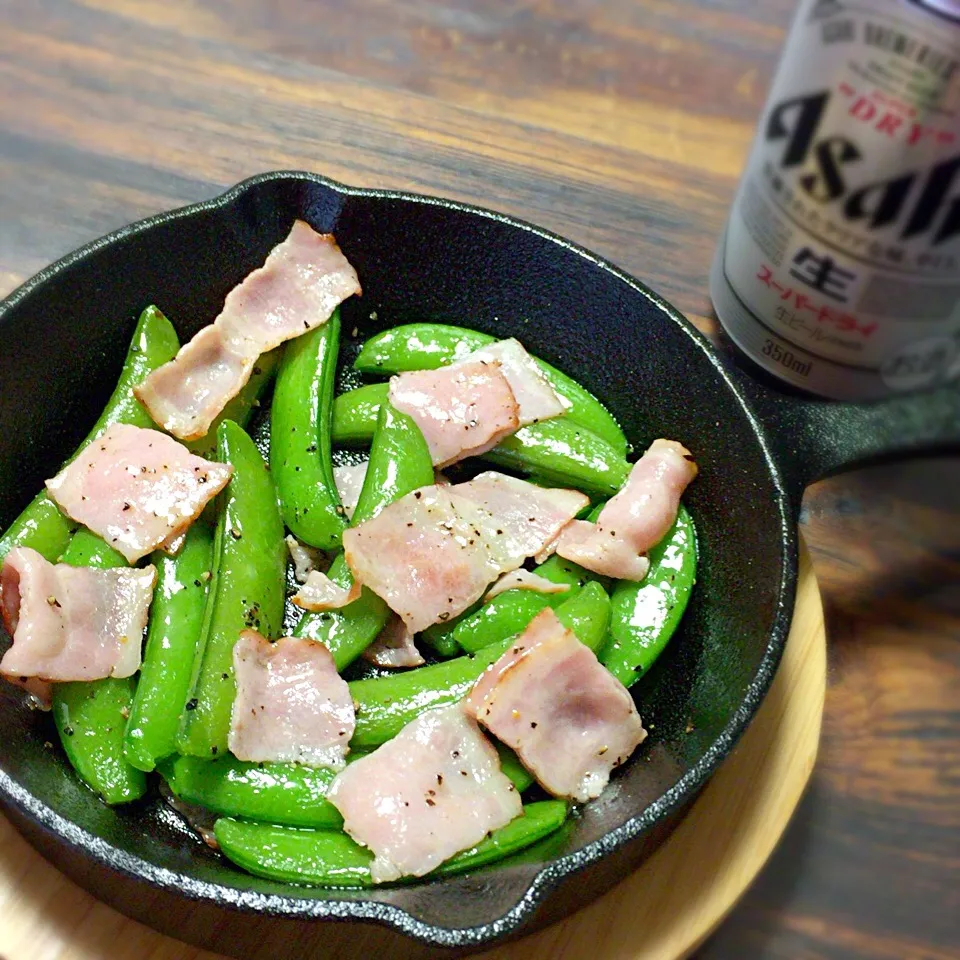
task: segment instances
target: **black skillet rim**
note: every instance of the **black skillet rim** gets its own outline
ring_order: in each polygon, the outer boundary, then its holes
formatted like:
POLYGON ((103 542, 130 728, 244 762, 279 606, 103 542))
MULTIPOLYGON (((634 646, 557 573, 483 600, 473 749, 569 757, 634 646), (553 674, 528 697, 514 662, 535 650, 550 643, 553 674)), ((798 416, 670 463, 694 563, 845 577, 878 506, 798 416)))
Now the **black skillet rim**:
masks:
POLYGON ((204 881, 164 868, 114 847, 59 815, 0 770, 0 801, 11 804, 52 838, 88 856, 103 867, 195 901, 203 901, 248 914, 296 919, 358 920, 379 923, 425 944, 443 947, 479 947, 517 932, 564 878, 582 870, 646 832, 694 798, 739 739, 769 689, 784 648, 791 620, 797 575, 797 539, 794 506, 767 435, 738 379, 722 364, 710 342, 671 304, 605 259, 553 233, 522 220, 469 204, 410 192, 352 187, 308 171, 274 171, 245 179, 217 197, 150 217, 123 227, 85 245, 43 269, 0 302, 0 326, 7 312, 49 279, 103 247, 122 242, 155 226, 228 205, 255 186, 274 181, 310 181, 341 195, 388 199, 437 206, 494 220, 551 241, 614 276, 647 299, 681 329, 705 355, 736 398, 752 426, 776 491, 776 504, 781 520, 782 575, 779 586, 775 619, 763 657, 734 716, 700 760, 677 783, 638 814, 580 850, 547 863, 534 876, 520 900, 501 917, 481 926, 457 928, 424 923, 399 907, 375 901, 322 899, 259 893, 204 881))

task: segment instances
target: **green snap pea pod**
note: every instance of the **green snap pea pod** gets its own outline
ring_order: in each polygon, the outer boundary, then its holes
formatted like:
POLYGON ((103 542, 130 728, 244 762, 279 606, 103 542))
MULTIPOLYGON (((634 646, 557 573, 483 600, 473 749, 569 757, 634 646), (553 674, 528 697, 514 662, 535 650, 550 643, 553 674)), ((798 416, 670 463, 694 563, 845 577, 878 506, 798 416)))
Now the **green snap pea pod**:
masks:
MULTIPOLYGON (((434 369, 459 359, 496 341, 495 337, 465 328, 432 323, 414 323, 390 329, 367 340, 354 363, 354 368, 361 373, 389 375, 411 370, 434 369)), ((566 415, 608 441, 624 457, 628 449, 627 441, 616 419, 597 398, 569 376, 539 358, 534 358, 555 391, 572 405, 566 415)))
POLYGON ((555 605, 558 598, 567 599, 568 594, 547 594, 526 590, 515 589, 504 592, 457 621, 448 631, 443 631, 447 624, 437 624, 428 628, 423 635, 427 642, 443 655, 452 655, 446 651, 458 651, 475 652, 494 642, 505 640, 522 631, 534 616, 548 606, 555 605))
MULTIPOLYGON (((53 684, 52 710, 54 721, 68 759, 81 778, 108 803, 117 804, 136 800, 144 794, 146 787, 145 775, 128 763, 124 756, 123 741, 126 719, 133 700, 136 682, 133 677, 53 684)), ((127 566, 126 559, 85 527, 74 535, 61 561, 74 566, 85 566, 103 569, 127 566)))
MULTIPOLYGON (((595 495, 610 496, 618 491, 628 476, 631 466, 616 449, 604 439, 566 417, 560 417, 524 427, 502 441, 494 448, 480 455, 480 459, 526 474, 532 475, 555 486, 571 486, 595 495)), ((375 425, 374 411, 386 396, 386 384, 372 384, 339 395, 334 403, 333 442, 351 444, 370 442, 375 425)))
POLYGON ((218 429, 218 459, 233 466, 233 476, 220 501, 220 512, 214 539, 212 573, 191 686, 177 738, 177 749, 181 754, 209 758, 226 753, 232 706, 237 691, 231 652, 243 628, 255 628, 268 637, 275 637, 282 623, 286 564, 284 532, 273 483, 257 448, 241 427, 227 420, 218 429))
POLYGON ((201 631, 211 575, 213 531, 205 521, 199 520, 188 529, 184 545, 177 556, 171 557, 158 550, 154 555, 153 562, 158 572, 140 677, 125 734, 124 753, 127 761, 140 770, 151 772, 159 761, 175 752, 175 744, 184 706, 188 698, 201 631))
MULTIPOLYGON (((68 462, 72 461, 84 447, 98 437, 113 423, 127 423, 143 427, 152 427, 154 423, 131 391, 152 371, 175 356, 179 348, 177 335, 171 323, 155 306, 145 308, 138 321, 117 385, 93 429, 68 462)), ((0 562, 14 547, 28 547, 36 550, 53 562, 66 548, 77 525, 61 513, 44 490, 39 493, 14 521, 0 539, 0 562)))
MULTIPOLYGON (((349 685, 353 701, 357 705, 356 728, 350 744, 354 748, 375 747, 397 735, 402 728, 425 710, 455 702, 465 696, 484 670, 508 649, 515 637, 487 645, 475 653, 390 676, 352 681, 349 685)), ((573 631, 584 644, 596 652, 606 635, 609 622, 609 599, 600 584, 593 582, 588 584, 574 597, 557 607, 556 614, 563 624, 573 631)))
MULTIPOLYGON (((370 519, 388 504, 421 486, 432 483, 434 478, 432 461, 422 433, 411 418, 397 411, 388 403, 382 403, 377 414, 377 425, 364 482, 352 522, 357 523, 370 519)), ((390 617, 388 606, 371 591, 364 589, 360 598, 341 610, 305 614, 296 628, 295 635, 321 641, 329 647, 339 670, 348 665, 371 643, 390 617)), ((349 586, 353 579, 341 553, 334 560, 328 573, 330 579, 342 586, 349 586)))
POLYGON ((204 437, 186 443, 193 453, 211 459, 216 458, 217 446, 217 433, 220 424, 226 420, 230 420, 245 428, 273 382, 279 365, 282 348, 277 349, 260 356, 254 368, 250 378, 238 394, 230 400, 214 421, 204 437))
POLYGON ((208 808, 217 814, 292 826, 337 829, 342 827, 343 821, 339 811, 325 798, 335 773, 328 769, 315 769, 291 763, 256 763, 241 761, 230 756, 213 761, 192 757, 176 757, 165 773, 167 784, 179 799, 208 808))
POLYGON ((524 427, 500 441, 498 445, 480 456, 486 461, 523 474, 532 474, 554 486, 573 487, 595 496, 609 497, 619 491, 630 473, 631 466, 615 448, 602 438, 564 416, 524 427))
POLYGON ((518 793, 522 794, 526 790, 534 783, 534 777, 523 765, 515 752, 502 743, 497 743, 496 746, 500 760, 501 769, 505 776, 512 782, 518 793))
POLYGON ((345 392, 335 398, 331 425, 333 442, 348 445, 362 445, 371 441, 377 420, 377 413, 381 405, 386 401, 388 393, 388 383, 377 383, 367 385, 345 392))
MULTIPOLYGON (((364 588, 359 598, 341 609, 319 612, 307 612, 301 618, 294 631, 294 636, 315 640, 324 644, 330 649, 338 670, 342 670, 356 659, 377 636, 389 619, 390 611, 386 604, 373 592, 364 588)), ((335 557, 326 575, 335 583, 346 588, 352 583, 352 576, 342 553, 335 557)))
MULTIPOLYGON (((224 856, 252 874, 276 880, 322 886, 347 887, 366 887, 372 885, 370 870, 374 855, 342 832, 327 830, 306 830, 221 818, 215 825, 215 834, 224 856)), ((447 876, 470 871, 518 853, 558 829, 567 818, 568 808, 564 801, 548 800, 525 805, 523 814, 492 833, 475 846, 452 856, 427 876, 447 876)))
POLYGON ((275 481, 284 523, 297 538, 317 548, 331 550, 339 546, 347 522, 334 481, 331 453, 331 423, 334 385, 340 338, 340 311, 336 309, 327 323, 287 343, 279 369, 271 408, 270 469, 275 481))
MULTIPOLYGON (((461 649, 467 652, 475 652, 490 643, 510 637, 523 630, 532 618, 547 606, 554 607, 571 599, 581 587, 591 580, 606 580, 555 554, 534 569, 535 573, 553 582, 568 585, 569 590, 562 593, 548 594, 522 589, 512 589, 504 592, 476 609, 448 623, 431 625, 423 634, 424 639, 443 656, 451 656, 461 649)), ((595 519, 601 507, 597 507, 590 513, 590 519, 595 519)))
POLYGON ((611 598, 610 634, 599 655, 600 659, 611 673, 627 687, 646 672, 663 650, 682 618, 695 583, 697 556, 695 527, 688 511, 681 503, 673 529, 649 552, 650 568, 644 580, 638 583, 619 580, 611 598))

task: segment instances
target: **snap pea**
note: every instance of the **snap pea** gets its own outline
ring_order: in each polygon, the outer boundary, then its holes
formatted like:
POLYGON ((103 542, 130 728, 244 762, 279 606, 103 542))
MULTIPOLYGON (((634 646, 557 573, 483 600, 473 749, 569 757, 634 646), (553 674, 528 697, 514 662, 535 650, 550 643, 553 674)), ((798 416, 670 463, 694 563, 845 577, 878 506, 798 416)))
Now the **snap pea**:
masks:
POLYGON ((638 583, 619 581, 611 598, 610 635, 598 656, 611 673, 626 686, 630 686, 646 672, 663 650, 683 616, 695 582, 697 558, 696 535, 693 519, 682 503, 675 524, 661 542, 649 552, 650 568, 645 579, 638 583))
MULTIPOLYGON (((451 656, 461 649, 471 653, 488 644, 511 636, 521 631, 537 613, 548 606, 555 607, 572 598, 581 587, 591 580, 606 580, 555 554, 532 571, 552 582, 568 585, 569 589, 562 593, 548 594, 522 589, 511 589, 500 594, 488 602, 448 623, 431 625, 423 634, 423 638, 442 656, 451 656)), ((590 519, 595 519, 603 505, 599 505, 591 512, 590 519)))
POLYGON ((525 426, 502 440, 492 449, 481 455, 485 461, 523 474, 532 475, 554 486, 573 487, 594 496, 608 497, 616 493, 625 482, 632 466, 609 443, 587 429, 563 417, 525 426))
POLYGON ((338 395, 334 400, 331 430, 333 442, 348 445, 362 445, 371 441, 377 420, 377 413, 382 403, 388 398, 388 383, 377 383, 362 386, 338 395))
POLYGON ((500 760, 501 770, 513 784, 518 793, 522 794, 534 783, 534 776, 524 767, 516 753, 504 744, 497 742, 496 747, 500 760))
POLYGON ((158 572, 140 677, 125 733, 124 754, 128 762, 140 770, 151 772, 159 760, 173 753, 184 706, 188 698, 211 576, 213 530, 204 520, 198 520, 189 528, 181 552, 173 558, 158 550, 151 559, 158 572))
POLYGON ((271 410, 270 469, 275 481, 284 523, 299 540, 320 549, 331 550, 339 546, 346 521, 334 480, 331 456, 331 425, 333 394, 340 337, 340 311, 336 309, 327 323, 286 344, 277 378, 271 410))
POLYGON ((229 756, 214 761, 184 756, 176 758, 165 772, 165 778, 172 792, 182 800, 203 806, 217 814, 292 826, 339 829, 343 822, 340 812, 324 798, 336 773, 328 769, 315 769, 291 763, 256 763, 241 761, 229 756))
MULTIPOLYGON (((586 428, 564 416, 523 427, 480 456, 484 460, 524 474, 532 475, 555 486, 571 486, 594 495, 609 496, 618 491, 628 476, 631 466, 612 445, 586 428)), ((387 384, 372 384, 342 394, 335 400, 333 420, 333 440, 338 443, 353 444, 368 442, 372 436, 375 424, 374 411, 386 397, 387 384)))
MULTIPOLYGON (((215 834, 224 856, 252 874, 275 880, 333 887, 365 887, 373 885, 369 870, 374 856, 344 833, 330 830, 307 830, 222 818, 215 824, 215 834)), ((428 876, 447 876, 470 871, 520 852, 559 828, 567 818, 568 808, 564 801, 548 800, 525 805, 522 814, 472 847, 455 855, 436 868, 428 876)))
MULTIPOLYGON (((351 741, 352 748, 375 747, 395 736, 408 723, 425 710, 455 702, 465 696, 484 670, 504 653, 513 641, 512 637, 487 645, 477 652, 391 676, 352 681, 349 685, 353 701, 357 706, 355 733, 351 741)), ((596 651, 605 637, 609 621, 609 599, 600 584, 594 582, 588 584, 574 597, 557 607, 556 614, 563 624, 573 631, 584 644, 596 651)))
MULTIPOLYGON (((175 356, 179 347, 177 335, 171 323, 155 306, 149 306, 139 316, 117 385, 91 432, 67 462, 71 461, 90 443, 114 423, 127 423, 143 427, 152 427, 154 423, 131 391, 152 371, 175 356)), ((61 513, 44 490, 39 493, 14 521, 0 539, 0 562, 13 547, 28 547, 36 550, 49 560, 54 561, 67 547, 76 525, 61 513)))
MULTIPOLYGON (((52 708, 54 722, 69 761, 81 778, 110 805, 138 800, 146 790, 145 775, 125 760, 123 748, 124 730, 136 687, 135 678, 111 678, 90 681, 59 683, 53 685, 52 708)), ((85 527, 74 535, 61 560, 69 565, 93 567, 102 569, 127 566, 126 559, 85 527)))
POLYGON ((352 521, 354 525, 372 519, 387 505, 418 488, 434 483, 434 472, 429 449, 421 431, 413 419, 397 410, 387 401, 380 405, 367 471, 352 521))
MULTIPOLYGON (((389 503, 419 487, 434 482, 433 466, 425 440, 412 419, 396 410, 387 402, 379 408, 369 463, 352 523, 358 523, 373 517, 389 503)), ((338 669, 342 669, 354 660, 370 644, 386 623, 390 615, 388 606, 371 591, 364 589, 360 598, 343 609, 303 615, 294 634, 323 642, 331 651, 338 669)), ((328 572, 330 579, 342 586, 349 586, 353 578, 341 553, 334 560, 328 572)))
MULTIPOLYGON (((361 373, 388 375, 413 370, 434 369, 452 362, 496 341, 495 337, 465 328, 433 323, 415 323, 393 328, 368 339, 354 362, 354 368, 361 373)), ((546 362, 535 357, 537 363, 556 392, 571 404, 567 416, 609 442, 623 458, 628 450, 627 440, 615 418, 599 400, 576 381, 546 362)))
POLYGON ((214 421, 204 437, 186 443, 192 452, 209 459, 215 458, 217 450, 217 433, 220 424, 229 419, 245 429, 254 411, 260 406, 262 399, 273 382, 279 365, 282 347, 271 352, 261 355, 254 368, 250 378, 238 394, 230 400, 214 421))
POLYGON ((257 448, 241 427, 227 420, 218 428, 218 459, 234 467, 233 478, 220 498, 220 512, 214 539, 212 573, 192 680, 190 698, 186 704, 177 739, 177 750, 183 755, 209 757, 226 754, 232 706, 236 694, 232 650, 243 628, 255 628, 268 637, 275 637, 282 623, 286 561, 284 532, 273 483, 257 448))

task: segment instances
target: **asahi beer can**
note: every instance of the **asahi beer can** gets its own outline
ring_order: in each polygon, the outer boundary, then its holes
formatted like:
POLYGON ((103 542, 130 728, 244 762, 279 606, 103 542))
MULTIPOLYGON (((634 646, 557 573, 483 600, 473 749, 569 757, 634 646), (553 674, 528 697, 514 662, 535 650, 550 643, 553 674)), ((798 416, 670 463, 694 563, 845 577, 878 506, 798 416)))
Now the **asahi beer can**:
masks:
POLYGON ((956 380, 960 375, 960 0, 804 0, 793 23, 711 272, 710 291, 718 315, 729 336, 746 355, 774 375, 808 391, 836 399, 873 399, 956 380))

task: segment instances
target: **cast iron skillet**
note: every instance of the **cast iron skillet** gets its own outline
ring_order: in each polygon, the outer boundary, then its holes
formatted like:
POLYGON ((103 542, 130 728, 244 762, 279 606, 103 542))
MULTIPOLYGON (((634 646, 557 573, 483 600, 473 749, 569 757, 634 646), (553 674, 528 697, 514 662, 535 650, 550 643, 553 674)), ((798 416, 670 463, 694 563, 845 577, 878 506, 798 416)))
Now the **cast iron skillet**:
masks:
POLYGON ((6 812, 39 850, 92 893, 139 920, 198 945, 245 957, 288 956, 417 956, 471 949, 558 919, 606 891, 660 843, 738 738, 769 687, 791 619, 797 570, 796 516, 805 483, 847 466, 883 456, 941 449, 960 443, 960 394, 954 389, 863 407, 795 399, 775 392, 722 365, 710 344, 670 305, 613 266, 553 235, 506 217, 442 200, 346 187, 306 173, 271 173, 244 182, 218 199, 143 221, 97 241, 40 273, 0 305, 0 526, 5 526, 85 434, 115 382, 135 315, 151 301, 167 312, 185 340, 216 315, 227 291, 260 263, 298 216, 335 235, 362 278, 364 296, 346 307, 344 330, 363 336, 407 320, 435 319, 521 339, 534 351, 579 379, 613 409, 638 450, 658 435, 679 438, 693 450, 702 472, 687 496, 700 535, 700 578, 682 629, 656 667, 634 690, 652 737, 601 798, 587 806, 571 830, 515 863, 468 876, 369 892, 330 892, 291 888, 243 875, 198 842, 156 798, 116 811, 103 806, 74 777, 60 751, 43 745, 54 737, 49 719, 24 708, 18 691, 0 684, 0 800, 6 812))

